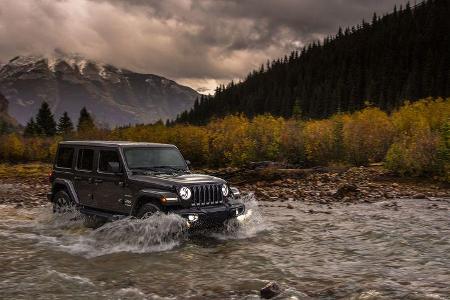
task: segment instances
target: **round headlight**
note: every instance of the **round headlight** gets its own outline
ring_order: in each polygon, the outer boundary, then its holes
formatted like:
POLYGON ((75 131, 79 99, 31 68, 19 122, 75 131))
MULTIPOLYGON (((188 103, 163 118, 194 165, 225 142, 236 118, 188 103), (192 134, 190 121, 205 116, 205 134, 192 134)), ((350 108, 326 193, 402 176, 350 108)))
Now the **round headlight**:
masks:
POLYGON ((192 195, 191 190, 187 187, 184 187, 180 188, 179 192, 179 196, 184 200, 188 200, 191 196, 192 195))
POLYGON ((229 189, 227 185, 225 184, 223 184, 222 187, 222 192, 223 196, 226 196, 224 197, 228 196, 229 192, 229 189))

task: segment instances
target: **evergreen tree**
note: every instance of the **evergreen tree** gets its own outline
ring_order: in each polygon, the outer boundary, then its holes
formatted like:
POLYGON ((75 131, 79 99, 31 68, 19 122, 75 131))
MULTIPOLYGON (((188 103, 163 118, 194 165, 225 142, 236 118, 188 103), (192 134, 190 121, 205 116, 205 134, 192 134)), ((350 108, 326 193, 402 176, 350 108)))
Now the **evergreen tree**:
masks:
POLYGON ((87 110, 86 107, 83 107, 80 111, 80 115, 78 120, 77 131, 80 132, 84 132, 95 129, 95 125, 93 119, 90 114, 87 110))
POLYGON ((34 119, 35 118, 31 118, 24 128, 24 133, 22 134, 26 137, 32 137, 41 134, 40 129, 37 125, 34 119))
POLYGON ((57 127, 57 133, 61 135, 68 135, 72 133, 73 133, 74 129, 73 123, 69 117, 67 112, 64 112, 62 116, 60 118, 57 127))
POLYGON ((54 119, 54 117, 47 102, 44 101, 41 105, 41 106, 36 117, 36 123, 40 130, 43 135, 50 136, 54 136, 56 133, 56 123, 54 119))
POLYGON ((294 105, 292 109, 292 118, 298 120, 300 120, 302 117, 302 111, 300 103, 300 99, 298 98, 295 99, 294 105))

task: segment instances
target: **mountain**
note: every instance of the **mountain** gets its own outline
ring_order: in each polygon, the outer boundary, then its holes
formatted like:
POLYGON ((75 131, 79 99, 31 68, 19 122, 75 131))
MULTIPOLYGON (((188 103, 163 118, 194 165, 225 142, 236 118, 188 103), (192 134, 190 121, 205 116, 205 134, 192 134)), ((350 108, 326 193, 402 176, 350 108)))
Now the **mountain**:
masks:
POLYGON ((179 113, 192 107, 198 93, 192 89, 160 76, 149 74, 142 74, 100 63, 77 56, 54 55, 49 57, 37 56, 20 56, 14 58, 0 68, 0 90, 10 102, 9 113, 21 123, 26 123, 38 110, 41 103, 47 101, 56 117, 67 111, 72 119, 76 122, 80 110, 84 105, 100 124, 114 126, 135 123, 148 123, 173 118, 179 113))
POLYGON ((289 56, 269 62, 258 70, 251 72, 244 81, 218 87, 213 97, 202 96, 191 111, 184 112, 177 118, 176 122, 184 123, 203 124, 213 117, 220 117, 235 113, 243 113, 249 117, 265 113, 287 117, 301 113, 304 118, 323 118, 338 112, 353 111, 363 108, 368 102, 387 111, 394 109, 403 103, 405 99, 413 100, 431 96, 450 96, 450 0, 429 0, 412 7, 408 4, 380 18, 374 15, 370 24, 364 21, 361 25, 339 31, 334 37, 328 37, 322 42, 315 42, 300 51, 293 51, 289 56))
POLYGON ((9 103, 7 99, 0 93, 0 134, 7 132, 16 127, 18 126, 17 121, 8 114, 8 109, 9 103))

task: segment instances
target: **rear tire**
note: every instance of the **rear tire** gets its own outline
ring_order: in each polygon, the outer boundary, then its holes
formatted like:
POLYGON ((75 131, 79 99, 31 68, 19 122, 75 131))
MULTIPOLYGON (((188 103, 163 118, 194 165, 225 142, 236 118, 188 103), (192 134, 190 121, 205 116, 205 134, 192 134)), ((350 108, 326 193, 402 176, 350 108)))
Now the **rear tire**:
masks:
POLYGON ((140 219, 144 219, 149 217, 153 215, 161 212, 161 210, 159 206, 155 204, 151 203, 144 203, 139 209, 137 213, 136 217, 140 219))
POLYGON ((56 193, 54 197, 53 208, 53 212, 56 213, 64 213, 69 212, 74 210, 75 206, 75 204, 67 193, 66 191, 62 190, 56 193))

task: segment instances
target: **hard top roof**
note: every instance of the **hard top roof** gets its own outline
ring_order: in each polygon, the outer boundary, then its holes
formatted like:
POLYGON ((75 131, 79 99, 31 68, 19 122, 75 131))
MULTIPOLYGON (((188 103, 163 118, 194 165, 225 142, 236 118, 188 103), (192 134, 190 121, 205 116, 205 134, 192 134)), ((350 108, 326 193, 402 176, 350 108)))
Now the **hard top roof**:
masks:
POLYGON ((123 141, 103 141, 99 140, 97 141, 63 141, 58 144, 62 145, 66 145, 87 146, 115 146, 122 147, 120 146, 127 147, 125 146, 150 147, 174 147, 176 146, 170 144, 154 143, 141 142, 123 141))

